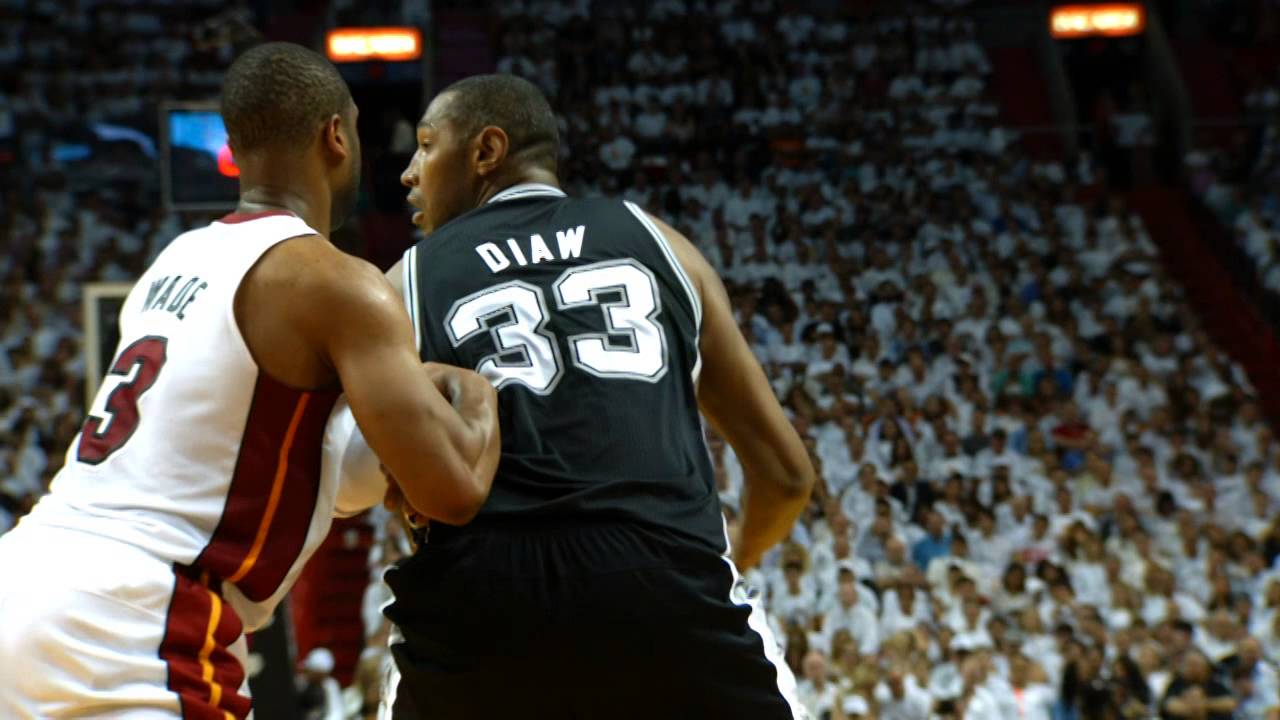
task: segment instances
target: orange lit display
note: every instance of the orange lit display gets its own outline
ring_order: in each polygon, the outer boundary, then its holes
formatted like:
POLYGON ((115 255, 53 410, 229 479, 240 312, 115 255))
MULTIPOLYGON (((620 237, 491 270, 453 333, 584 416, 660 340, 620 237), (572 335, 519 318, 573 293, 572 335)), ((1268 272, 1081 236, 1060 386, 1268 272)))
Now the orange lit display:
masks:
POLYGON ((420 30, 412 27, 349 27, 330 30, 327 34, 325 46, 328 58, 334 62, 395 61, 409 61, 419 59, 422 53, 422 40, 420 30))
POLYGON ((1136 35, 1145 29, 1145 14, 1143 6, 1137 3, 1115 3, 1111 4, 1059 6, 1053 9, 1051 15, 1051 32, 1054 38, 1066 39, 1088 37, 1116 37, 1136 35))

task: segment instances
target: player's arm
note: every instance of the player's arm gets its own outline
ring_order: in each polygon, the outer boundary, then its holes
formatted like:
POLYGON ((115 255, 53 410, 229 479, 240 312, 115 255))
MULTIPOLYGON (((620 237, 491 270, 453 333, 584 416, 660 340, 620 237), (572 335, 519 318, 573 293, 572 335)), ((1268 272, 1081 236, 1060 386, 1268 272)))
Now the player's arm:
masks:
MULTIPOLYGON (((492 386, 490 382, 472 371, 440 363, 426 363, 428 373, 437 387, 453 405, 465 423, 487 423, 493 410, 489 403, 492 386), (487 389, 483 392, 470 392, 467 388, 482 382, 487 389)), ((495 474, 500 457, 500 438, 498 433, 493 433, 489 438, 489 443, 478 459, 477 473, 495 474)), ((386 274, 386 278, 397 295, 402 298, 406 309, 410 301, 405 292, 406 284, 411 282, 406 276, 406 258, 401 258, 386 274)))
POLYGON ((497 409, 497 398, 496 391, 488 379, 471 370, 440 363, 428 362, 423 366, 428 376, 442 396, 448 401, 463 423, 472 429, 474 436, 483 443, 474 459, 473 471, 477 476, 487 478, 490 485, 496 472, 501 455, 501 442, 497 409))
POLYGON ((729 298, 718 276, 696 248, 678 232, 655 218, 655 223, 666 236, 681 263, 700 293, 703 307, 700 346, 703 361, 698 393, 701 412, 732 447, 744 471, 741 532, 733 551, 735 561, 742 570, 755 566, 767 550, 788 536, 807 503, 815 483, 815 472, 803 443, 781 408, 763 371, 734 320, 729 298))
MULTIPOLYGON (((383 502, 389 509, 399 510, 403 502, 402 492, 394 482, 390 484, 380 460, 368 445, 344 396, 337 403, 326 426, 325 445, 325 459, 328 471, 337 477, 338 490, 334 510, 334 517, 350 517, 383 502)), ((483 395, 473 395, 470 402, 464 402, 459 383, 451 379, 451 368, 427 362, 425 368, 438 389, 450 400, 465 422, 482 422, 488 411, 482 401, 483 395)), ((385 276, 397 294, 403 296, 403 259, 385 276)), ((486 465, 496 464, 496 458, 487 452, 482 454, 480 462, 486 465)), ((493 467, 477 466, 477 474, 493 473, 493 467)))
MULTIPOLYGON (((342 395, 336 404, 326 425, 323 456, 326 471, 336 478, 337 492, 333 513, 334 517, 352 517, 382 502, 390 509, 402 510, 403 492, 394 482, 389 483, 384 467, 365 439, 352 413, 346 397, 342 395)), ((482 424, 490 411, 484 400, 487 394, 483 392, 464 395, 460 389, 461 383, 454 373, 459 369, 428 362, 424 368, 438 389, 454 406, 466 424, 482 424)), ((500 434, 493 434, 474 471, 480 477, 491 477, 495 472, 499 457, 500 434)))
POLYGON ((346 399, 367 443, 395 479, 409 504, 421 515, 451 524, 465 524, 475 515, 488 496, 499 446, 496 395, 489 383, 475 373, 455 368, 442 372, 425 368, 418 358, 411 325, 399 296, 374 266, 329 248, 329 256, 305 269, 298 305, 307 308, 303 324, 321 356, 339 376, 346 399), (437 385, 449 387, 455 395, 448 399, 437 385))

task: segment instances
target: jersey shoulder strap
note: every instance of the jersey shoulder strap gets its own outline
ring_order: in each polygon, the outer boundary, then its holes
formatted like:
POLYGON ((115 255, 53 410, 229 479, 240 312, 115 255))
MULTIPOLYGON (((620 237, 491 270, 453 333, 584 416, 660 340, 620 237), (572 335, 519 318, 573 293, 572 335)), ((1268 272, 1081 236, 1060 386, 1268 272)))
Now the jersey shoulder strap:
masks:
POLYGON ((654 222, 647 212, 631 201, 623 200, 622 205, 640 224, 656 244, 682 288, 688 300, 695 323, 695 329, 700 334, 702 319, 702 306, 701 297, 692 279, 679 260, 668 238, 654 222))
POLYGON ((426 357, 423 341, 422 319, 420 313, 418 278, 419 274, 419 242, 410 247, 402 257, 401 266, 402 277, 401 277, 403 300, 412 322, 415 338, 415 345, 421 357, 426 357))

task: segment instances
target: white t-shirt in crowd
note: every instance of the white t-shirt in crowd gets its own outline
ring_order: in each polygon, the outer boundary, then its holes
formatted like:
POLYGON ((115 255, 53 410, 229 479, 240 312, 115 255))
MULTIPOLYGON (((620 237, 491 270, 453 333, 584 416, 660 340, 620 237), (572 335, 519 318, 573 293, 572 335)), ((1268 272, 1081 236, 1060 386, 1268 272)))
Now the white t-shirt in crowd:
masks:
POLYGON ((933 699, 927 690, 919 685, 914 676, 907 674, 903 680, 903 697, 895 697, 887 683, 882 681, 876 686, 873 696, 880 708, 878 717, 882 720, 929 720, 932 712, 933 699))

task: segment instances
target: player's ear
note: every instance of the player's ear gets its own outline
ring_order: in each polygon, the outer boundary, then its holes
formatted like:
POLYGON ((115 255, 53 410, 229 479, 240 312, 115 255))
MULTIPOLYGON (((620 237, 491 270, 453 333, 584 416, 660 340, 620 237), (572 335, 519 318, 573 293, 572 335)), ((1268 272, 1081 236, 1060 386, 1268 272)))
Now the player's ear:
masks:
POLYGON ((327 119, 322 129, 321 142, 325 149, 339 160, 343 159, 353 152, 347 134, 353 130, 352 128, 344 128, 345 122, 341 114, 335 113, 327 119))
POLYGON ((475 150, 477 174, 483 177, 492 173, 500 167, 506 159, 509 149, 509 138, 503 129, 495 126, 487 126, 481 130, 476 140, 475 150))

